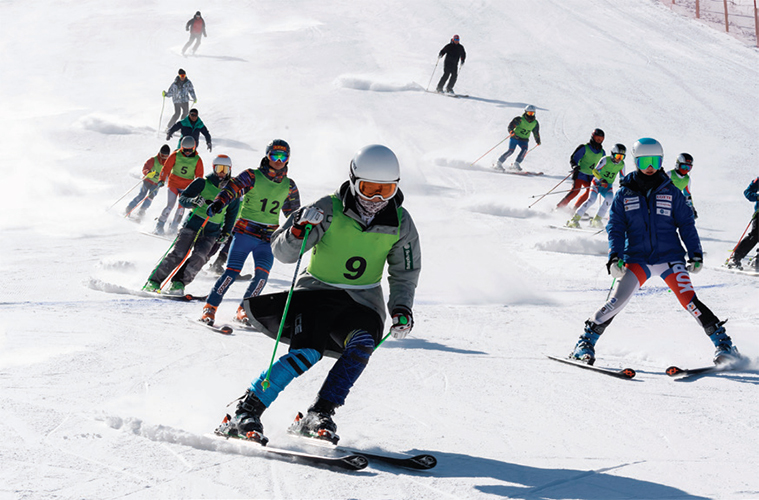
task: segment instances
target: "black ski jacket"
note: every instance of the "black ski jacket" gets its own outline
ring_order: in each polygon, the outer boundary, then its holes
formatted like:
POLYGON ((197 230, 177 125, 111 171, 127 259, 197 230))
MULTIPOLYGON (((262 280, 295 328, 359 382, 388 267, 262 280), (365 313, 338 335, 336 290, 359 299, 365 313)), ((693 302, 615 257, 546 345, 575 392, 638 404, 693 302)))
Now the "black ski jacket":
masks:
POLYGON ((460 58, 462 65, 466 58, 466 53, 463 45, 450 42, 439 52, 439 57, 446 56, 445 58, 444 65, 445 69, 457 69, 460 58))

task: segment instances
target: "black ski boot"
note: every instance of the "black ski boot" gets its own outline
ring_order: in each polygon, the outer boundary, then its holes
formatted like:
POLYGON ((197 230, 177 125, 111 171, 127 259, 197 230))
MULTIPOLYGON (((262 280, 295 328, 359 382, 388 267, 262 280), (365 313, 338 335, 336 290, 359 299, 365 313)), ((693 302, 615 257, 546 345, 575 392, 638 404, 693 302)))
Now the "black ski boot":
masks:
POLYGON ((288 430, 288 432, 330 442, 335 445, 339 442, 339 437, 336 433, 337 426, 332 419, 337 405, 322 398, 318 397, 309 409, 305 417, 301 412, 297 415, 295 421, 288 430))
POLYGON ((260 419, 261 414, 266 410, 266 406, 259 400, 255 394, 248 390, 238 403, 236 411, 234 416, 226 415, 221 425, 216 429, 215 433, 220 436, 244 439, 254 441, 264 445, 269 441, 263 434, 263 426, 260 419))

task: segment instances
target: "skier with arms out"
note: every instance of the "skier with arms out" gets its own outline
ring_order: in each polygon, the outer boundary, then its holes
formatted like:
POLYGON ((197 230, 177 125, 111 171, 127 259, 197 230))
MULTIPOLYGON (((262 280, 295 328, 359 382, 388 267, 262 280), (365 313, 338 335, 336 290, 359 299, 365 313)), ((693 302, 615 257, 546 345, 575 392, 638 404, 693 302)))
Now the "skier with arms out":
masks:
MULTIPOLYGON (((727 267, 742 270, 741 260, 759 243, 759 177, 752 181, 744 191, 744 195, 749 202, 754 202, 754 212, 750 224, 751 228, 747 235, 741 240, 735 248, 732 255, 728 261, 727 267)), ((755 271, 759 272, 759 250, 753 260, 753 266, 755 271)))
MULTIPOLYGON (((264 387, 266 370, 254 381, 239 403, 234 416, 226 418, 216 433, 258 440, 264 435, 260 416, 294 378, 304 373, 330 351, 339 356, 305 417, 297 419, 290 432, 337 442, 336 425, 332 418, 336 408, 343 405, 349 392, 365 368, 372 353, 382 340, 386 313, 381 281, 386 262, 390 289, 387 307, 392 317, 391 332, 394 338, 404 338, 413 328, 412 307, 421 264, 419 237, 409 213, 402 207, 403 195, 398 188, 400 169, 397 156, 385 146, 370 145, 358 150, 350 165, 350 178, 332 195, 326 196, 295 213, 272 237, 275 256, 284 262, 297 262, 306 235, 305 250, 312 250, 310 264, 299 276, 287 314, 283 335, 289 337, 290 350, 271 367, 268 389, 264 387), (307 224, 314 228, 307 233, 307 224)), ((288 292, 250 298, 245 301, 252 323, 264 331, 277 332, 288 292)))
POLYGON ((567 227, 580 228, 580 219, 595 202, 600 193, 603 201, 597 213, 590 223, 591 227, 599 228, 603 227, 602 219, 605 217, 611 205, 613 197, 613 184, 618 174, 624 175, 624 158, 626 154, 626 147, 622 144, 615 144, 611 151, 611 155, 603 157, 591 171, 594 177, 591 184, 589 197, 585 203, 577 210, 572 218, 567 223, 567 227))
POLYGON ((650 138, 642 138, 633 145, 632 154, 637 169, 622 179, 620 188, 613 200, 607 229, 609 244, 608 272, 618 281, 610 300, 585 322, 585 328, 570 357, 592 365, 595 360, 595 344, 614 318, 627 304, 635 292, 653 275, 659 275, 670 288, 680 303, 703 328, 715 347, 714 364, 728 363, 741 358, 727 333, 723 323, 697 298, 689 273, 699 273, 703 262, 703 253, 691 210, 681 192, 661 169, 663 158, 663 148, 659 142, 650 138), (681 240, 687 248, 688 260, 687 266, 681 240))
POLYGON ((444 84, 448 81, 446 89, 448 93, 453 94, 453 88, 457 80, 459 68, 459 61, 461 61, 461 67, 463 67, 466 57, 466 53, 464 47, 460 43, 459 35, 454 35, 450 42, 439 52, 438 59, 442 58, 445 54, 444 67, 444 73, 437 85, 437 92, 442 94, 444 84))
POLYGON ((561 209, 567 207, 570 201, 582 191, 584 191, 577 200, 574 206, 574 210, 580 207, 587 199, 589 195, 587 191, 593 177, 592 170, 605 154, 602 144, 605 137, 604 131, 597 127, 593 132, 590 141, 577 147, 570 158, 570 164, 573 170, 573 184, 572 188, 569 192, 558 204, 556 209, 561 209))
POLYGON ((496 170, 505 171, 504 163, 508 157, 512 155, 517 147, 520 147, 520 152, 513 164, 512 168, 517 171, 522 171, 521 164, 527 152, 530 134, 534 136, 537 145, 541 144, 539 129, 539 123, 535 116, 536 112, 536 108, 532 105, 526 106, 522 115, 516 117, 509 123, 508 128, 510 139, 508 150, 501 155, 496 162, 495 166, 496 170))
POLYGON ((162 283, 172 272, 188 252, 192 249, 192 254, 171 279, 171 285, 167 293, 175 295, 184 295, 185 286, 191 282, 209 258, 209 251, 218 239, 225 239, 231 231, 235 221, 239 203, 235 200, 205 222, 207 207, 229 180, 232 166, 231 159, 225 155, 220 155, 213 160, 213 172, 206 177, 196 179, 179 195, 179 205, 193 210, 180 231, 172 249, 153 271, 142 290, 149 291, 157 291, 162 283))
POLYGON ((162 168, 170 154, 170 147, 164 144, 157 155, 148 159, 143 166, 142 173, 144 178, 141 189, 135 197, 127 206, 125 212, 125 216, 129 216, 134 209, 142 202, 136 218, 139 222, 151 204, 161 186, 159 178, 162 168))
MULTIPOLYGON (((300 196, 295 182, 287 176, 290 156, 290 146, 285 140, 275 139, 266 147, 266 156, 262 158, 258 170, 248 169, 231 180, 227 186, 220 192, 208 209, 208 215, 215 215, 234 200, 242 198, 238 219, 234 227, 231 244, 225 270, 215 283, 204 307, 200 321, 213 325, 216 311, 230 287, 238 277, 248 256, 252 253, 255 264, 255 272, 253 278, 244 295, 243 299, 259 295, 267 283, 274 259, 271 248, 271 236, 279 226, 280 211, 287 216, 300 208, 300 196)), ((234 320, 244 324, 249 322, 241 302, 234 320)))
POLYGON ((196 145, 199 144, 199 137, 202 132, 209 152, 212 151, 212 141, 210 133, 204 123, 199 117, 198 110, 194 108, 190 110, 190 111, 188 116, 175 124, 167 131, 166 141, 171 140, 174 133, 179 130, 181 133, 181 137, 191 136, 195 141, 196 145))
POLYGON ((189 102, 191 97, 193 100, 193 104, 197 103, 197 99, 192 82, 187 78, 185 70, 179 68, 178 75, 167 91, 163 91, 163 97, 171 97, 174 105, 175 111, 173 115, 170 119, 167 126, 167 130, 175 124, 177 120, 185 118, 189 112, 189 102))

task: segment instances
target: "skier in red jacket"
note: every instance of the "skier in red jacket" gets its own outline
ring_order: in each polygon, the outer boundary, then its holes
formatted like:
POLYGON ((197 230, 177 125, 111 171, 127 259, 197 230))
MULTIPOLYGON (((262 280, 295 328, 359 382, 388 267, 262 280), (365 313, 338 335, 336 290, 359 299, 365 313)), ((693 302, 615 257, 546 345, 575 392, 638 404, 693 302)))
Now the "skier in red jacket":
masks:
POLYGON ((189 20, 186 24, 186 31, 190 31, 190 38, 181 51, 183 56, 185 53, 194 40, 195 44, 192 49, 192 54, 194 55, 201 42, 201 35, 207 37, 205 26, 205 22, 201 16, 200 11, 197 11, 192 19, 189 20))

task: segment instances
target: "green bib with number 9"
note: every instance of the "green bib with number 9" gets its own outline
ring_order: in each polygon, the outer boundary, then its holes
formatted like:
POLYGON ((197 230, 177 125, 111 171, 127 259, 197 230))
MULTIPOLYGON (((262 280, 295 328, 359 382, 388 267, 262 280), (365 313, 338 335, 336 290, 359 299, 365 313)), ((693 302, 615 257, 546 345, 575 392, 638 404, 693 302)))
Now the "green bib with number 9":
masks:
MULTIPOLYGON (((338 198, 332 195, 333 214, 331 224, 320 241, 314 246, 308 268, 308 272, 317 279, 328 284, 358 286, 366 287, 378 284, 381 280, 387 256, 393 246, 399 239, 400 227, 395 234, 386 234, 365 232, 357 221, 344 214, 342 204, 338 198)), ((401 217, 400 207, 398 213, 398 221, 401 217)))

